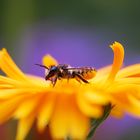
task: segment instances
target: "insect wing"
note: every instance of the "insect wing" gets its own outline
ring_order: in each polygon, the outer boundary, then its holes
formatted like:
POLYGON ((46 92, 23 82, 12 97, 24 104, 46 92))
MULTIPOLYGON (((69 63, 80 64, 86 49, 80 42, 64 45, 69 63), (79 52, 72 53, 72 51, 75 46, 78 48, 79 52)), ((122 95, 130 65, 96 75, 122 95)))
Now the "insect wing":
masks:
POLYGON ((96 71, 96 69, 92 67, 69 67, 65 69, 70 70, 92 70, 96 71))

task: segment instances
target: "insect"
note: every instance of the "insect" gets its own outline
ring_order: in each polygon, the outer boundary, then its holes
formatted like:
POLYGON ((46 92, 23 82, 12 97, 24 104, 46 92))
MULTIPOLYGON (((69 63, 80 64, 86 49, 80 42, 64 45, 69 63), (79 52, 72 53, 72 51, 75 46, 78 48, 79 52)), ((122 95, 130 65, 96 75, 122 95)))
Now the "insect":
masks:
POLYGON ((36 64, 37 65, 41 67, 44 67, 46 69, 45 74, 45 80, 50 80, 52 83, 54 87, 55 85, 57 81, 57 80, 66 79, 75 79, 79 82, 89 83, 88 80, 92 78, 96 75, 96 69, 92 67, 72 67, 66 64, 63 64, 53 65, 49 67, 45 66, 46 65, 36 64))

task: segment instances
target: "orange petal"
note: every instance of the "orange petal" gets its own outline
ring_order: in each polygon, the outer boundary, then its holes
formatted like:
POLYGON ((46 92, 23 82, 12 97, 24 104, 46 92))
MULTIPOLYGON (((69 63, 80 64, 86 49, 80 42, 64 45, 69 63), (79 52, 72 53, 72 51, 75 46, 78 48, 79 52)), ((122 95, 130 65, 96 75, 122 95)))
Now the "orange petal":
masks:
POLYGON ((4 71, 2 72, 6 73, 6 75, 14 79, 27 80, 27 79, 23 72, 19 69, 10 56, 6 50, 6 49, 3 48, 0 52, 0 68, 4 71))
POLYGON ((120 106, 116 105, 112 108, 111 113, 111 115, 116 118, 118 118, 118 119, 123 117, 124 116, 124 112, 122 108, 120 106))
POLYGON ((121 67, 123 62, 124 56, 124 49, 122 45, 120 43, 116 42, 114 44, 110 46, 112 49, 114 53, 114 58, 111 71, 109 75, 108 79, 112 81, 112 79, 113 81, 117 73, 121 67))
POLYGON ((57 65, 58 64, 56 60, 50 55, 45 55, 42 60, 43 65, 47 66, 48 67, 52 65, 57 65))

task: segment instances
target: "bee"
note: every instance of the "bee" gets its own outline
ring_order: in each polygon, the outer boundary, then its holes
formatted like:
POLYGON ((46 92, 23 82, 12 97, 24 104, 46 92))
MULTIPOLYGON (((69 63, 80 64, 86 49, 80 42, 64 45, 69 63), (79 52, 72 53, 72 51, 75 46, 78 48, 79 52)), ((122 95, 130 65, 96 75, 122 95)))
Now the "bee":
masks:
POLYGON ((53 65, 49 67, 45 66, 46 65, 36 64, 37 65, 41 67, 44 67, 45 69, 45 80, 50 80, 53 86, 55 86, 55 85, 57 81, 57 80, 66 79, 75 79, 79 82, 88 83, 90 82, 87 80, 89 80, 95 76, 96 74, 96 69, 92 67, 71 67, 70 65, 64 64, 53 65))

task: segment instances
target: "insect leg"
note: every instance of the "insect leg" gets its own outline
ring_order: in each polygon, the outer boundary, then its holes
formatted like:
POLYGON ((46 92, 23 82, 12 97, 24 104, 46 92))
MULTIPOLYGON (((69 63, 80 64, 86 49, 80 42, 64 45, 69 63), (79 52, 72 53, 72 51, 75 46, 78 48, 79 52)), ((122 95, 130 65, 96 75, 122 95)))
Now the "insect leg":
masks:
POLYGON ((81 79, 77 76, 74 78, 80 83, 81 83, 81 79))
POLYGON ((57 81, 58 77, 57 76, 53 78, 51 78, 51 80, 53 87, 54 87, 57 81))
POLYGON ((79 74, 75 73, 76 76, 85 83, 90 83, 85 79, 79 74))

